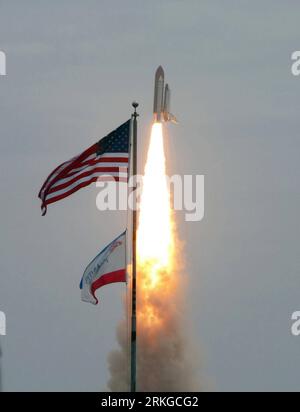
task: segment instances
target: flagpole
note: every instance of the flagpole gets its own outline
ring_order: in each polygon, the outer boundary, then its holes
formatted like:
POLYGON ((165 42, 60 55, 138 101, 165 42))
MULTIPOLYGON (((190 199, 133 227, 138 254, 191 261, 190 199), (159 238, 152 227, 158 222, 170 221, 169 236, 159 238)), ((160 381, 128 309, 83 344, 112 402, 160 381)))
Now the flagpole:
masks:
POLYGON ((137 120, 138 114, 136 111, 138 104, 137 102, 133 102, 132 105, 134 108, 134 112, 132 115, 132 176, 134 176, 134 186, 132 218, 132 279, 131 314, 131 371, 130 388, 131 392, 136 392, 136 348, 137 344, 136 340, 137 336, 136 329, 136 243, 137 221, 136 198, 136 192, 137 184, 136 180, 137 170, 137 120))

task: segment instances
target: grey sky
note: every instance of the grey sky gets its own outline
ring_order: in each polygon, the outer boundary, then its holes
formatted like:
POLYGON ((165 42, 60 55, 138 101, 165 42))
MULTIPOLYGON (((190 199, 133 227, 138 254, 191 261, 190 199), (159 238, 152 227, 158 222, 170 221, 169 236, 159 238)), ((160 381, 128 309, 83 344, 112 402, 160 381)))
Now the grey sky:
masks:
POLYGON ((300 309, 299 196, 300 163, 299 116, 300 78, 292 77, 290 54, 300 49, 299 22, 300 5, 298 1, 191 1, 166 0, 162 1, 14 1, 0 1, 0 49, 7 53, 7 77, 0 76, 1 259, 0 264, 0 309, 7 315, 7 336, 0 339, 3 352, 4 390, 97 390, 105 387, 107 376, 107 354, 116 343, 115 330, 122 313, 122 285, 113 285, 100 292, 100 304, 97 308, 81 303, 78 286, 82 271, 99 249, 124 229, 125 214, 110 212, 100 214, 95 208, 96 188, 91 187, 52 207, 45 218, 41 218, 37 193, 44 178, 55 166, 79 152, 129 117, 133 98, 140 102, 140 127, 141 167, 144 157, 151 119, 154 71, 159 64, 163 65, 173 91, 172 110, 181 121, 178 127, 170 126, 170 170, 175 173, 205 174, 205 219, 198 223, 184 223, 179 213, 180 233, 185 241, 188 271, 190 316, 194 335, 203 355, 202 375, 217 390, 299 390, 300 339, 290 335, 291 313, 300 309))

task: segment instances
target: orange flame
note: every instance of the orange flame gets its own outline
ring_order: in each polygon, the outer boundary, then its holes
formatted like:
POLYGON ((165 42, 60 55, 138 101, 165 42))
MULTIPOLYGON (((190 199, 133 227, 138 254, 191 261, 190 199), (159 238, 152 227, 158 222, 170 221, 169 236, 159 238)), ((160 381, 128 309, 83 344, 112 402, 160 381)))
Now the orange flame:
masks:
MULTIPOLYGON (((150 142, 144 174, 143 188, 140 203, 140 212, 137 236, 137 334, 138 338, 137 351, 137 383, 138 391, 147 392, 158 391, 194 391, 199 389, 198 382, 195 373, 195 355, 189 346, 186 337, 186 321, 184 315, 184 292, 185 288, 183 272, 182 249, 177 237, 174 215, 171 207, 169 187, 166 175, 166 161, 164 149, 163 129, 161 123, 153 123, 150 142)), ((128 347, 126 343, 126 326, 123 322, 120 329, 119 338, 121 351, 112 353, 110 358, 111 378, 109 386, 112 391, 123 391, 128 389, 127 371, 128 347)))
POLYGON ((138 320, 140 325, 157 326, 162 325, 165 317, 161 314, 155 298, 157 294, 169 295, 174 288, 174 277, 172 277, 174 245, 174 239, 172 214, 169 189, 166 178, 166 161, 164 151, 162 123, 153 123, 150 142, 143 180, 143 189, 141 197, 139 224, 137 234, 139 302, 138 320))

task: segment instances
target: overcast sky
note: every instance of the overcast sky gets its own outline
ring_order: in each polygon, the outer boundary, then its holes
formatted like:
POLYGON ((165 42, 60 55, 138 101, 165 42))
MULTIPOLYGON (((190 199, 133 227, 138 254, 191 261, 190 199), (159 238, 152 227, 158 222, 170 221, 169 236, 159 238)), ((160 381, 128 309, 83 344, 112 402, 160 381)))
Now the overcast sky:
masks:
POLYGON ((7 336, 0 338, 3 354, 2 365, 4 390, 103 390, 107 379, 107 354, 116 344, 115 329, 122 316, 122 285, 113 285, 99 292, 101 303, 97 308, 81 302, 78 285, 84 268, 100 249, 124 229, 125 214, 113 212, 99 213, 95 203, 97 188, 90 187, 49 208, 47 216, 41 218, 37 193, 44 179, 53 168, 90 145, 127 119, 131 112, 130 102, 135 99, 140 102, 139 140, 141 149, 140 164, 142 169, 151 121, 154 70, 162 64, 172 88, 172 111, 180 120, 180 126, 168 126, 170 143, 169 164, 173 173, 205 174, 205 219, 198 223, 185 223, 179 212, 180 232, 185 243, 189 281, 188 300, 193 333, 202 354, 202 376, 217 390, 299 390, 300 372, 300 338, 293 337, 290 332, 292 311, 300 310, 299 195, 300 163, 299 113, 300 105, 300 79, 291 75, 291 52, 300 49, 299 25, 300 5, 298 1, 242 1, 180 0, 125 1, 67 0, 59 1, 0 1, 0 49, 7 54, 7 76, 0 76, 0 183, 1 187, 0 284, 0 309, 7 315, 7 336))

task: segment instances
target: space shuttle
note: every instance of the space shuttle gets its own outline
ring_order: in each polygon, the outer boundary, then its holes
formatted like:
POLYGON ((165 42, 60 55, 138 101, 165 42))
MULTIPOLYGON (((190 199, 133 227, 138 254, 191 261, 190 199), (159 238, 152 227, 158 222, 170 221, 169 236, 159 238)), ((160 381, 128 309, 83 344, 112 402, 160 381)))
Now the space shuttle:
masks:
POLYGON ((164 72, 163 67, 159 66, 156 71, 155 75, 154 96, 154 103, 153 107, 154 121, 157 122, 166 122, 170 121, 174 123, 178 123, 176 117, 170 113, 170 89, 167 83, 164 87, 164 72))

